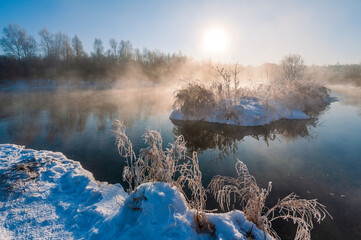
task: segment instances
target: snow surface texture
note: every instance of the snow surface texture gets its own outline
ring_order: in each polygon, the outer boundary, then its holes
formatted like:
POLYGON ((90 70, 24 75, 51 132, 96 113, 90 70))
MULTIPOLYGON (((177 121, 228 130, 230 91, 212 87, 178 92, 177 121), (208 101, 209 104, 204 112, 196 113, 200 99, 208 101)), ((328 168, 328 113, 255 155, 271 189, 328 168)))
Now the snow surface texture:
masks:
POLYGON ((114 185, 95 180, 90 172, 84 170, 78 162, 68 159, 61 153, 25 149, 20 146, 0 143, 0 239, 215 239, 247 239, 247 233, 251 234, 253 239, 264 239, 264 233, 255 227, 253 223, 247 221, 241 211, 234 211, 223 214, 205 214, 215 226, 216 231, 215 236, 205 233, 198 233, 194 227, 194 211, 189 209, 182 194, 175 188, 166 183, 156 182, 142 184, 129 196, 118 183, 114 185))
POLYGON ((127 196, 120 184, 112 185, 96 181, 90 172, 83 169, 79 162, 69 160, 61 153, 46 151, 38 151, 26 149, 15 145, 0 145, 0 239, 78 239, 88 235, 94 226, 104 221, 104 219, 115 214, 127 196))
POLYGON ((227 117, 227 113, 221 109, 216 109, 212 110, 210 114, 205 117, 199 116, 188 116, 184 114, 179 110, 175 110, 170 114, 170 119, 174 120, 187 121, 197 121, 201 120, 206 122, 232 125, 239 126, 261 126, 269 124, 273 121, 276 121, 282 119, 310 119, 310 117, 302 111, 298 110, 291 110, 287 108, 281 104, 278 104, 277 107, 267 107, 261 104, 257 98, 241 98, 238 105, 233 106, 229 103, 225 102, 221 105, 225 106, 225 109, 231 109, 232 114, 227 117))

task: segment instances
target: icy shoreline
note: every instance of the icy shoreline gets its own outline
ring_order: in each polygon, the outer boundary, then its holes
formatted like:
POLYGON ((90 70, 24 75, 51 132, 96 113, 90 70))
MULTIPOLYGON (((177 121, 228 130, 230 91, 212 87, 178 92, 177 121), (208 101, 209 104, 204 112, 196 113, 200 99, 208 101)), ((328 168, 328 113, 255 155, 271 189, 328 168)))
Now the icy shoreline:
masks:
POLYGON ((110 184, 95 180, 91 173, 83 169, 80 163, 66 158, 62 153, 47 151, 37 151, 10 144, 0 144, 0 239, 28 239, 39 238, 68 239, 214 239, 247 239, 247 233, 251 234, 254 239, 264 239, 264 233, 255 227, 253 223, 247 221, 241 211, 234 211, 222 214, 206 214, 209 220, 214 224, 216 231, 214 236, 196 231, 193 217, 195 212, 188 208, 184 197, 177 189, 166 183, 156 182, 142 184, 134 192, 129 195, 125 192, 120 184, 110 184))
POLYGON ((210 113, 205 116, 200 115, 188 115, 184 114, 181 110, 174 110, 171 114, 169 118, 172 120, 187 121, 203 121, 211 123, 215 123, 239 126, 261 126, 269 124, 274 121, 284 119, 293 120, 310 119, 310 117, 301 110, 291 110, 280 104, 275 107, 267 107, 259 103, 258 99, 254 98, 243 98, 239 100, 239 105, 232 106, 228 103, 223 104, 227 110, 231 109, 230 113, 233 114, 227 114, 226 110, 220 109, 213 109, 210 113), (229 117, 225 116, 229 115, 229 117))

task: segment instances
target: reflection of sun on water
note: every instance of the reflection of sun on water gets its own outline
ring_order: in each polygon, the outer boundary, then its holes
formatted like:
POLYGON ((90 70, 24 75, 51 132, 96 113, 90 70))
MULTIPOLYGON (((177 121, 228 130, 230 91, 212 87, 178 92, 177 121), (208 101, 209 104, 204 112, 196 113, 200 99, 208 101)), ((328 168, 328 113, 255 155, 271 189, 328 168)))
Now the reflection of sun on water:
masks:
POLYGON ((220 53, 224 52, 227 46, 227 37, 225 33, 222 30, 218 29, 212 29, 207 32, 204 37, 204 46, 206 51, 210 53, 220 53))

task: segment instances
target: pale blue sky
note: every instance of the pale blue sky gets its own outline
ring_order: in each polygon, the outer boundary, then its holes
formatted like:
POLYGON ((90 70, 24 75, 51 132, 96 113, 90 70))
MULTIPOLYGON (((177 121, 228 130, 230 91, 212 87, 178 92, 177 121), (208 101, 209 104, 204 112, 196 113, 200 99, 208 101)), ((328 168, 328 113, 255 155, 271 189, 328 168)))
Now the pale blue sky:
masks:
POLYGON ((198 59, 206 59, 210 57, 227 62, 233 62, 238 61, 242 64, 251 64, 256 65, 265 62, 277 62, 285 55, 289 53, 300 53, 305 59, 307 64, 361 63, 361 1, 283 1, 279 0, 269 1, 250 0, 246 1, 176 1, 172 0, 142 1, 89 0, 85 1, 65 0, 39 0, 35 1, 5 0, 0 0, 0 28, 4 27, 9 23, 16 23, 24 28, 37 39, 39 30, 46 26, 51 32, 61 31, 71 36, 77 33, 83 43, 86 50, 91 52, 94 38, 101 38, 107 47, 108 40, 113 37, 119 40, 130 40, 135 47, 142 48, 158 49, 165 52, 176 52, 181 51, 198 59), (204 50, 202 40, 206 30, 216 27, 225 32, 229 40, 225 51, 214 56, 204 50))

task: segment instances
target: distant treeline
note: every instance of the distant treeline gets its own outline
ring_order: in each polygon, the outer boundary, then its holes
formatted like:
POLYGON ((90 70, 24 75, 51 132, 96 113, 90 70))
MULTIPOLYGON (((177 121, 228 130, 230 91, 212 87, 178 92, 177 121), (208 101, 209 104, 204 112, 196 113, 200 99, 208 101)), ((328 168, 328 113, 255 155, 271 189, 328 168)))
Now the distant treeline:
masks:
POLYGON ((71 38, 67 35, 60 32, 54 34, 50 32, 45 28, 39 32, 40 42, 38 42, 17 24, 10 24, 3 29, 3 35, 0 41, 0 45, 6 55, 0 55, 0 80, 28 79, 60 79, 109 80, 118 78, 130 69, 140 71, 150 80, 157 81, 162 71, 172 71, 177 66, 183 63, 187 60, 186 56, 180 53, 168 54, 163 53, 157 50, 150 50, 145 48, 142 50, 133 47, 130 41, 118 41, 114 39, 109 40, 109 49, 105 49, 102 40, 97 38, 94 41, 92 53, 85 52, 81 41, 77 35, 71 38))
MULTIPOLYGON (((176 80, 180 78, 189 78, 213 81, 218 76, 212 67, 222 65, 209 61, 199 62, 180 53, 169 54, 154 50, 134 48, 130 41, 110 39, 107 44, 110 48, 106 49, 101 39, 95 38, 93 46, 93 52, 87 53, 83 48, 82 42, 77 35, 72 37, 60 32, 53 34, 45 28, 39 31, 40 41, 38 42, 17 24, 10 24, 2 30, 4 31, 0 40, 0 46, 6 55, 0 55, 0 84, 7 80, 51 80, 70 81, 85 80, 109 82, 116 80, 145 80, 153 82, 176 80)), ((315 80, 323 80, 331 82, 343 82, 361 84, 361 64, 355 64, 343 65, 338 64, 325 66, 307 66, 309 77, 315 80)), ((240 79, 245 81, 252 80, 259 80, 276 78, 281 68, 278 64, 266 63, 258 67, 246 66, 240 66, 240 79)))
POLYGON ((314 66, 314 72, 320 74, 321 72, 324 76, 319 76, 319 79, 323 79, 328 82, 333 83, 348 83, 355 84, 359 86, 361 86, 361 63, 359 64, 348 64, 344 65, 338 64, 325 66, 319 67, 321 66, 314 66))

